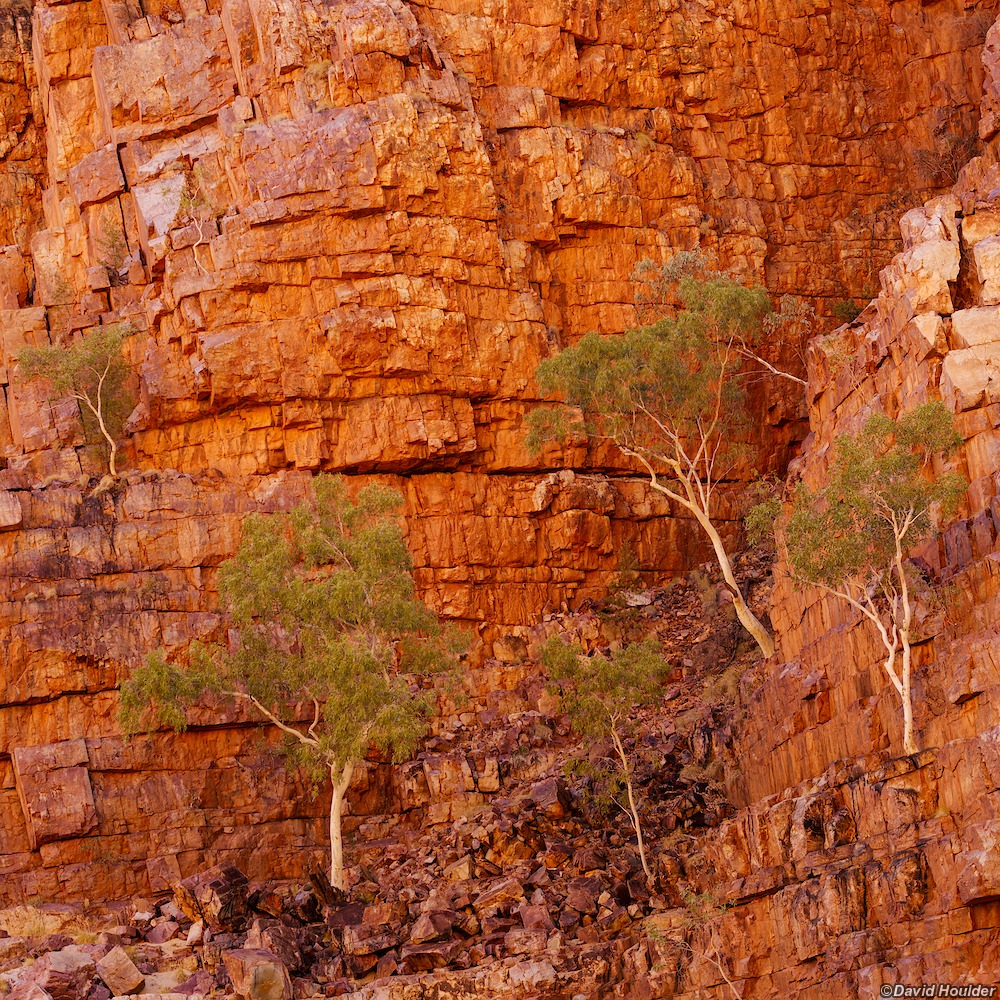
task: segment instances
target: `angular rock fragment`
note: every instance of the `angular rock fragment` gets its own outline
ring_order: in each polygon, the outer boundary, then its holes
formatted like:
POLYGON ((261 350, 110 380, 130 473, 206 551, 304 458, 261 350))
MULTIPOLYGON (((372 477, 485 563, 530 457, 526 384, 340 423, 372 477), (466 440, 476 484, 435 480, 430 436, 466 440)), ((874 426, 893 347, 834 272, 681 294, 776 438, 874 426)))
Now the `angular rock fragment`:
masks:
POLYGON ((348 903, 329 912, 326 917, 326 924, 332 928, 341 928, 362 922, 364 914, 364 906, 360 903, 348 903))
POLYGON ((404 965, 413 972, 424 971, 429 971, 447 966, 453 961, 462 950, 462 942, 455 940, 403 946, 401 953, 401 959, 404 965))
POLYGON ((5 490, 0 490, 0 530, 18 527, 22 524, 23 518, 21 503, 17 495, 5 490))
POLYGON ((411 944, 419 944, 442 939, 450 935, 458 915, 453 911, 434 911, 420 915, 412 927, 409 939, 411 944))
POLYGON ((267 951, 277 956, 291 970, 298 969, 302 964, 302 957, 295 930, 277 920, 257 918, 254 922, 247 936, 246 947, 250 949, 267 951))
POLYGON ((8 1000, 52 1000, 52 997, 36 983, 32 982, 8 995, 8 1000))
POLYGON ((179 925, 176 921, 168 920, 160 923, 152 927, 145 935, 147 941, 156 944, 161 944, 172 939, 177 933, 179 929, 179 925))
POLYGON ((87 994, 96 971, 94 960, 90 955, 80 951, 65 949, 43 955, 38 964, 38 971, 35 976, 36 984, 54 1000, 82 1000, 87 994))
POLYGON ((509 878, 496 883, 473 900, 472 904, 477 913, 489 910, 498 910, 524 898, 524 890, 522 884, 514 878, 509 878))
POLYGON ((175 890, 175 898, 182 911, 192 920, 202 920, 213 932, 229 929, 239 929, 244 925, 247 913, 248 879, 239 869, 230 864, 221 864, 180 882, 175 890))
POLYGON ((597 913, 597 899, 601 892, 601 884, 599 879, 594 878, 580 877, 571 880, 566 897, 566 905, 580 913, 593 915, 597 913))
POLYGON ((398 935, 386 931, 382 928, 362 925, 352 925, 344 928, 343 939, 343 949, 346 954, 355 956, 372 955, 387 951, 400 943, 398 935))
POLYGON ((472 857, 467 855, 452 863, 445 867, 444 872, 445 877, 453 881, 461 882, 470 880, 474 874, 474 865, 472 857))
POLYGON ((96 963, 96 973, 108 987, 114 996, 121 996, 138 992, 145 978, 121 946, 116 946, 96 963))
POLYGON ((251 949, 239 949, 223 953, 223 961, 227 972, 237 995, 245 1000, 292 1000, 292 985, 287 969, 277 956, 263 950, 251 949))
POLYGON ((538 783, 531 788, 530 795, 536 806, 550 819, 556 820, 564 818, 570 810, 572 803, 572 796, 564 781, 560 778, 552 777, 538 783))
POLYGON ((514 955, 519 954, 526 954, 537 955, 545 951, 548 940, 548 932, 539 928, 512 928, 504 937, 504 947, 508 954, 514 955))

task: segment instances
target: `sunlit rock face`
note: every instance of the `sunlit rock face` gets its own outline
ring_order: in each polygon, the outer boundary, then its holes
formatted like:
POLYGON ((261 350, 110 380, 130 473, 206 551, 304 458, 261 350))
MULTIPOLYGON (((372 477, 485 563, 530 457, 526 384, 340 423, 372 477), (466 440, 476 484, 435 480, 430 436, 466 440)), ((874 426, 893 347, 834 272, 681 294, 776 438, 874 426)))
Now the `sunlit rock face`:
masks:
MULTIPOLYGON (((998 963, 995 917, 1000 880, 996 849, 1000 818, 996 798, 1000 769, 1000 573, 1000 314, 995 291, 1000 274, 992 248, 1000 233, 1000 167, 993 123, 998 32, 992 28, 986 50, 987 100, 981 133, 991 141, 983 154, 964 169, 954 191, 902 216, 903 250, 881 274, 879 295, 855 322, 812 344, 809 357, 810 436, 791 473, 815 488, 823 484, 837 435, 856 432, 872 412, 894 415, 939 398, 953 411, 963 442, 951 463, 971 484, 961 516, 910 556, 916 589, 913 691, 919 754, 898 758, 903 723, 898 698, 887 678, 878 634, 842 601, 794 581, 779 560, 771 606, 778 647, 776 665, 744 683, 744 711, 735 745, 737 759, 755 762, 733 777, 730 792, 745 808, 705 839, 706 863, 722 896, 736 903, 719 930, 728 954, 746 956, 743 967, 763 996, 787 987, 804 996, 821 989, 837 996, 878 991, 882 983, 992 983, 998 963)), ((716 981, 706 967, 703 986, 716 981)))
MULTIPOLYGON (((524 448, 523 413, 537 399, 536 362, 589 330, 620 331, 636 322, 631 275, 637 261, 700 246, 772 289, 808 297, 827 313, 839 299, 868 300, 878 289, 877 271, 901 248, 896 221, 908 207, 949 186, 973 149, 984 82, 982 43, 997 4, 822 3, 790 5, 679 3, 424 6, 400 2, 167 4, 91 3, 50 4, 0 20, 0 382, 0 449, 0 643, 0 754, 51 745, 71 804, 62 818, 42 827, 14 763, 0 756, 0 850, 11 895, 116 893, 114 866, 94 864, 93 847, 128 859, 127 887, 141 890, 195 864, 207 845, 246 861, 253 843, 282 844, 288 872, 313 848, 322 811, 290 773, 256 814, 258 773, 227 764, 205 779, 208 763, 255 753, 245 730, 218 729, 122 750, 114 720, 117 681, 147 650, 220 637, 215 569, 235 548, 246 513, 294 505, 316 470, 380 476, 402 490, 420 590, 436 609, 474 629, 488 655, 493 641, 604 587, 628 538, 643 568, 666 579, 707 557, 701 538, 607 453, 579 444, 535 457, 524 448), (80 478, 102 471, 73 405, 47 403, 38 387, 17 380, 17 349, 119 320, 129 323, 138 402, 129 422, 128 479, 99 497, 80 478), (251 814, 274 840, 239 831, 251 814)), ((922 343, 936 343, 955 264, 954 213, 944 212, 892 267, 912 299, 922 343)), ((767 388, 751 468, 782 470, 803 428, 794 392, 767 388)), ((978 343, 951 344, 945 372, 956 393, 976 395, 978 343)), ((801 365, 796 344, 772 345, 774 358, 801 365)), ((719 520, 733 534, 739 513, 724 495, 719 520)), ((991 259, 987 232, 973 258, 986 272, 991 259)), ((995 303, 987 275, 982 302, 951 303, 966 310, 995 303)))

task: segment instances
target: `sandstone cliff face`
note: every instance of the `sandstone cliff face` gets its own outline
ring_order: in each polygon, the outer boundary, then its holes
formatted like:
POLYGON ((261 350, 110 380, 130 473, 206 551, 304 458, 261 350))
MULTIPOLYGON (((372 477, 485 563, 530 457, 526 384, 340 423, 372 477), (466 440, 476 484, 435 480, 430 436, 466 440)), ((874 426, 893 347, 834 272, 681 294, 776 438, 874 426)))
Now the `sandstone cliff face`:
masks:
MULTIPOLYGON (((810 355, 810 435, 792 473, 814 486, 822 482, 835 436, 856 431, 871 412, 898 413, 938 397, 954 410, 964 441, 957 464, 971 482, 966 516, 913 555, 942 602, 927 592, 917 605, 923 639, 917 648, 914 696, 922 751, 913 758, 895 759, 901 736, 901 714, 884 674, 875 638, 843 603, 796 584, 779 564, 772 600, 781 663, 742 693, 747 714, 736 747, 737 758, 757 762, 736 777, 732 791, 747 807, 706 841, 707 885, 721 878, 723 898, 736 906, 717 926, 728 955, 745 956, 731 970, 763 995, 875 995, 882 983, 993 982, 1000 964, 997 941, 1000 870, 997 865, 1000 653, 1000 542, 1000 433, 1000 312, 993 247, 1000 242, 1000 172, 995 135, 995 48, 1000 36, 994 27, 987 42, 987 101, 980 130, 988 149, 963 171, 954 192, 907 213, 901 221, 904 249, 881 274, 881 292, 855 323, 813 343, 810 355)), ((719 979, 707 960, 692 983, 707 987, 719 979)), ((640 972, 650 958, 639 948, 640 972)))
MULTIPOLYGON (((208 855, 291 874, 322 841, 321 809, 294 774, 273 770, 243 723, 123 746, 114 727, 115 685, 141 652, 216 634, 215 567, 234 549, 243 515, 293 504, 316 469, 380 475, 403 490, 420 587, 441 613, 474 624, 486 640, 523 630, 547 608, 599 589, 629 536, 644 566, 670 576, 702 557, 699 540, 631 478, 598 476, 583 449, 539 462, 523 450, 520 427, 538 358, 589 329, 620 330, 634 322, 630 273, 637 260, 700 244, 766 278, 770 289, 830 301, 859 293, 898 247, 894 222, 906 205, 947 184, 977 120, 984 79, 979 46, 997 4, 820 3, 804 8, 745 4, 426 6, 389 1, 346 5, 270 2, 136 6, 92 1, 36 6, 30 52, 23 18, 3 27, 4 166, 21 186, 0 216, 2 326, 0 632, 8 653, 0 666, 0 895, 53 897, 155 890, 208 855), (17 348, 126 319, 142 395, 131 421, 133 475, 114 491, 95 498, 73 481, 100 468, 72 408, 46 405, 13 371, 17 348), (67 808, 61 814, 33 775, 47 769, 67 808), (546 473, 564 458, 582 473, 546 473)), ((840 337, 865 360, 833 380, 821 354, 812 358, 812 431, 802 474, 821 476, 824 445, 873 405, 904 406, 941 387, 963 412, 973 509, 928 563, 974 595, 924 648, 924 745, 944 747, 912 773, 879 772, 896 720, 870 639, 836 608, 779 580, 774 614, 784 663, 755 696, 742 748, 762 765, 733 791, 749 809, 719 834, 714 867, 736 909, 723 928, 742 954, 776 956, 741 970, 741 978, 812 984, 882 961, 884 928, 928 869, 940 872, 913 910, 912 933, 968 933, 961 946, 977 962, 996 874, 975 867, 995 824, 974 768, 993 774, 989 613, 995 597, 995 402, 982 375, 993 342, 974 306, 992 307, 991 150, 956 195, 906 218, 906 251, 886 273, 877 309, 840 337), (812 914, 845 944, 840 958, 814 964, 823 940, 790 932, 796 913, 812 914), (822 835, 815 830, 849 810, 854 831, 822 835), (969 868, 958 896, 945 886, 969 868)), ((767 462, 780 469, 795 435, 796 405, 770 399, 767 462)), ((421 810, 431 799, 374 783, 359 812, 421 810)), ((995 85, 987 79, 983 138, 990 140, 995 85)))

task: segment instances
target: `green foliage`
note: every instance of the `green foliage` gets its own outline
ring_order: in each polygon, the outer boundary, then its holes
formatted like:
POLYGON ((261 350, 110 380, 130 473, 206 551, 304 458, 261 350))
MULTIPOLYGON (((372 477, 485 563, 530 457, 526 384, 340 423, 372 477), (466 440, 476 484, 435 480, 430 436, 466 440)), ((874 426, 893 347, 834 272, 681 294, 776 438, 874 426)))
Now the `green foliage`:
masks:
POLYGON ((109 398, 122 388, 130 370, 122 354, 123 344, 132 331, 128 323, 94 327, 87 335, 65 346, 23 347, 18 355, 21 375, 26 382, 41 378, 50 381, 55 396, 73 396, 86 392, 92 399, 96 397, 99 383, 103 375, 103 390, 109 398))
POLYGON ((633 724, 635 709, 656 703, 662 698, 662 683, 669 669, 656 640, 649 638, 640 644, 634 643, 612 653, 610 658, 600 654, 587 656, 578 648, 552 638, 541 650, 541 659, 563 699, 563 707, 577 731, 586 735, 612 739, 616 757, 603 759, 602 766, 614 758, 617 774, 605 767, 591 784, 605 809, 613 803, 629 815, 636 834, 639 856, 647 879, 654 877, 646 856, 638 805, 632 782, 633 762, 623 739, 633 724))
POLYGON ((938 516, 947 516, 955 512, 967 485, 962 477, 954 472, 933 476, 926 474, 932 456, 947 454, 961 443, 950 412, 940 403, 927 403, 894 421, 882 415, 871 416, 858 435, 839 437, 827 487, 815 494, 801 483, 794 496, 794 509, 786 529, 789 560, 798 577, 835 589, 851 579, 882 581, 896 555, 897 541, 911 547, 932 532, 938 516))
POLYGON ((246 520, 239 552, 220 567, 219 587, 222 604, 231 617, 236 637, 229 649, 192 645, 188 669, 167 665, 161 653, 153 654, 122 688, 123 724, 133 730, 145 720, 179 727, 185 709, 205 691, 246 699, 291 737, 290 752, 316 772, 331 773, 335 782, 347 766, 362 760, 372 745, 396 761, 409 757, 424 734, 431 704, 413 676, 448 667, 459 645, 415 595, 411 561, 398 521, 391 515, 402 500, 398 493, 378 485, 367 486, 351 499, 342 478, 316 477, 313 499, 286 514, 253 515, 246 520), (296 702, 315 706, 310 727, 293 736, 296 702))
POLYGON ((756 545, 769 540, 773 537, 775 523, 781 512, 781 500, 782 482, 773 476, 764 476, 752 483, 747 491, 749 506, 745 519, 748 543, 756 545))
POLYGON ((527 447, 532 453, 537 455, 542 449, 546 442, 554 440, 565 441, 570 435, 573 422, 567 418, 566 411, 562 409, 540 408, 529 412, 526 419, 527 433, 525 441, 527 447))
POLYGON ((66 305, 72 303, 74 296, 73 289, 62 272, 57 272, 53 276, 50 282, 52 293, 52 297, 54 305, 66 305))
POLYGON ((129 733, 139 731, 147 720, 183 732, 186 728, 185 710, 207 691, 217 686, 215 674, 198 666, 186 671, 168 663, 161 650, 150 654, 144 667, 134 673, 131 679, 121 687, 119 720, 124 730, 129 733))
MULTIPOLYGON (((730 274, 713 268, 700 252, 680 252, 662 266, 646 260, 636 269, 638 312, 645 325, 618 336, 586 335, 577 345, 541 362, 536 373, 541 389, 548 394, 556 393, 583 413, 586 433, 613 440, 619 447, 680 478, 697 478, 707 483, 723 474, 722 455, 735 460, 740 449, 734 445, 747 421, 745 380, 749 365, 761 364, 780 375, 755 353, 761 341, 779 338, 801 340, 812 324, 811 308, 787 296, 778 311, 774 310, 765 288, 745 286, 730 274), (720 440, 727 442, 723 450, 716 447, 720 440)), ((575 427, 562 410, 535 410, 529 417, 528 446, 536 452, 547 439, 564 439, 575 427)))
POLYGON ((859 305, 855 299, 842 299, 834 302, 832 309, 833 316, 837 320, 839 324, 851 323, 858 317, 863 310, 863 306, 859 305))
POLYGON ((569 779, 583 780, 584 790, 580 797, 581 804, 597 818, 606 821, 625 808, 627 788, 620 764, 616 766, 614 761, 603 757, 597 760, 580 757, 574 757, 569 760, 564 768, 564 773, 569 779))
POLYGON ((632 643, 607 657, 602 654, 587 656, 578 648, 552 638, 541 650, 541 661, 548 668, 550 678, 563 696, 563 708, 570 718, 575 729, 583 735, 608 736, 613 725, 626 731, 635 708, 656 704, 662 698, 662 684, 670 668, 655 639, 649 638, 641 643, 632 643))
POLYGON ((704 251, 680 251, 661 266, 648 259, 639 263, 633 276, 637 284, 636 305, 641 324, 650 325, 683 309, 699 308, 708 299, 714 312, 725 314, 728 308, 743 318, 743 323, 722 322, 721 332, 735 334, 741 348, 756 348, 764 342, 781 338, 790 343, 801 343, 811 331, 815 318, 814 310, 806 303, 790 295, 783 296, 776 311, 765 289, 759 286, 747 287, 733 275, 716 267, 704 251))
POLYGON ((611 583, 611 592, 618 593, 636 590, 642 586, 642 579, 639 560, 634 547, 630 540, 625 540, 619 551, 618 561, 615 575, 611 583))
POLYGON ((88 440, 94 440, 98 432, 114 447, 114 441, 121 436, 123 426, 135 402, 127 384, 132 371, 123 354, 124 343, 133 332, 129 323, 94 327, 83 337, 64 346, 23 347, 18 355, 20 375, 24 381, 45 380, 51 387, 50 399, 70 397, 82 403, 82 415, 88 440))
POLYGON ((682 905, 687 912, 682 922, 685 926, 691 928, 699 927, 711 921, 724 914, 730 908, 729 904, 719 901, 714 890, 706 890, 698 894, 688 887, 682 891, 682 905))
MULTIPOLYGON (((685 306, 676 315, 610 338, 590 332, 577 345, 541 362, 536 375, 544 393, 560 393, 569 404, 584 411, 588 433, 612 439, 615 443, 656 460, 672 459, 677 442, 685 438, 697 437, 699 424, 711 424, 713 433, 722 436, 735 433, 744 415, 745 394, 735 375, 740 361, 729 340, 732 333, 760 324, 766 301, 757 292, 720 279, 709 286, 686 280, 679 289, 685 306)), ((532 418, 530 444, 565 433, 567 425, 564 415, 542 411, 532 418)))
POLYGON ((97 241, 97 248, 100 255, 99 264, 104 267, 108 274, 109 280, 114 286, 120 283, 119 271, 123 266, 128 249, 123 230, 119 223, 110 221, 106 216, 101 222, 101 234, 97 241))
POLYGON ((886 654, 884 668, 899 695, 903 711, 902 751, 909 756, 917 752, 912 701, 912 641, 920 635, 921 625, 915 621, 912 593, 921 584, 905 557, 907 550, 934 531, 939 518, 955 512, 967 486, 956 472, 933 475, 932 458, 950 453, 961 441, 949 411, 940 403, 927 403, 894 421, 882 415, 871 416, 857 436, 843 436, 837 440, 828 486, 814 495, 803 483, 795 492, 793 511, 786 527, 786 545, 793 574, 847 601, 876 627, 886 654))
POLYGON ((757 544, 769 538, 773 532, 774 524, 781 511, 781 502, 779 498, 773 497, 753 506, 748 512, 745 520, 748 540, 752 544, 757 544))
MULTIPOLYGON (((751 633, 766 658, 774 652, 773 639, 742 596, 725 543, 712 521, 713 491, 742 460, 748 448, 745 365, 749 363, 801 383, 800 378, 778 371, 751 348, 762 336, 786 323, 800 326, 808 321, 808 311, 791 301, 777 320, 765 289, 746 287, 726 273, 710 269, 698 254, 680 254, 657 270, 652 264, 644 270, 654 272, 653 288, 640 303, 640 314, 667 311, 651 324, 610 338, 589 333, 576 345, 540 363, 535 376, 546 394, 557 394, 582 413, 588 435, 611 442, 648 472, 651 487, 692 513, 710 539, 741 624, 751 633)), ((563 414, 542 410, 530 418, 528 443, 537 449, 546 438, 564 436, 571 425, 563 414)))

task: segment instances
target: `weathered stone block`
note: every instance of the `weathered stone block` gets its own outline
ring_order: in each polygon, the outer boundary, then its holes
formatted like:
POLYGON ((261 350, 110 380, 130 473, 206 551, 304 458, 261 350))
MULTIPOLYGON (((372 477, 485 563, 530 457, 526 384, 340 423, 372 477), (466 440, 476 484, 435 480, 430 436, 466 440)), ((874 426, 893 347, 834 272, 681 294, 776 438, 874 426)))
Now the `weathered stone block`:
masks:
POLYGON ((247 913, 248 879, 239 869, 230 864, 221 864, 180 882, 175 891, 176 902, 191 920, 202 920, 212 931, 235 929, 240 929, 246 921, 247 913))
POLYGON ((529 794, 536 805, 548 818, 557 820, 566 817, 572 805, 572 796, 569 789, 561 778, 549 778, 533 786, 529 794))
POLYGON ((138 992, 144 981, 144 977, 121 946, 117 946, 96 963, 96 972, 111 991, 113 996, 121 996, 138 992))
POLYGON ((35 974, 36 984, 54 1000, 82 1000, 87 994, 96 970, 93 958, 88 954, 78 951, 64 949, 43 955, 38 964, 38 970, 35 974))
MULTIPOLYGON (((991 383, 993 373, 981 357, 984 347, 950 351, 945 358, 942 368, 941 387, 943 398, 957 411, 971 410, 980 405, 985 390, 991 383)), ((998 345, 997 360, 1000 361, 1000 345, 998 345)))
POLYGON ((97 829, 97 814, 87 766, 88 754, 85 740, 70 740, 43 746, 14 748, 13 759, 18 794, 27 823, 32 850, 46 843, 82 836, 97 829))
POLYGON ((224 953, 223 960, 236 994, 244 1000, 292 1000, 292 988, 288 971, 280 960, 274 955, 266 951, 250 949, 241 949, 224 953))
POLYGON ((124 191, 125 186, 117 151, 113 145, 86 155, 69 173, 68 181, 77 205, 81 209, 88 205, 104 201, 124 191))
POLYGON ((0 529, 19 527, 24 519, 20 500, 16 494, 0 489, 0 529))

